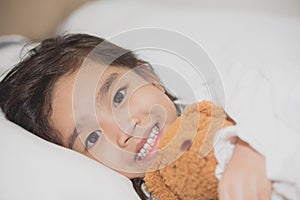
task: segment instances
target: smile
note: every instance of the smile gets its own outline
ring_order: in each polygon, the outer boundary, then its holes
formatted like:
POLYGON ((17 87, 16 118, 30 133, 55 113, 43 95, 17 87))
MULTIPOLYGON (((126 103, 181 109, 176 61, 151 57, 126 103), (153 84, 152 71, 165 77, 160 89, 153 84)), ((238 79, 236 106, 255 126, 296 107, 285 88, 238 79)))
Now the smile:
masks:
POLYGON ((136 156, 136 160, 143 160, 149 153, 152 148, 155 144, 158 137, 157 137, 159 133, 159 128, 157 124, 155 124, 150 133, 148 138, 143 146, 139 151, 136 156))

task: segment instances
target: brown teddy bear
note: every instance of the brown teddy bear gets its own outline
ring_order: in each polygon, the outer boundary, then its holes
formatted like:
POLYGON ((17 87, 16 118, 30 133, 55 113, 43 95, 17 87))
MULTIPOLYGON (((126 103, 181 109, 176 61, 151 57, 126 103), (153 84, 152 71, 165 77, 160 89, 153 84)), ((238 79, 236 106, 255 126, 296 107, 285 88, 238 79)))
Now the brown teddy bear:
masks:
POLYGON ((169 129, 164 135, 160 141, 158 155, 151 168, 150 172, 146 173, 145 180, 148 189, 154 197, 160 200, 199 199, 203 200, 214 199, 218 199, 217 187, 218 182, 214 174, 217 163, 212 149, 216 132, 222 128, 236 123, 226 114, 222 108, 214 105, 210 102, 204 101, 202 102, 189 105, 184 109, 183 113, 169 129))

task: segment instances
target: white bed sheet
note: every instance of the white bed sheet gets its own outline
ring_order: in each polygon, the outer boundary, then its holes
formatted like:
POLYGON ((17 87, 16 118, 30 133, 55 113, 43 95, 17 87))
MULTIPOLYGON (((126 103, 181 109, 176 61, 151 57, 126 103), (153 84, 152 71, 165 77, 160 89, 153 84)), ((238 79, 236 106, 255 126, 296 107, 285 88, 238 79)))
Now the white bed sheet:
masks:
MULTIPOLYGON (((194 3, 193 8, 185 9, 186 4, 181 1, 175 1, 168 10, 157 1, 153 4, 148 1, 143 1, 131 3, 117 1, 109 2, 100 5, 94 4, 86 6, 86 10, 103 11, 99 13, 94 12, 87 16, 83 15, 84 9, 69 19, 59 31, 61 33, 66 32, 85 32, 109 38, 121 32, 143 27, 159 27, 179 31, 203 46, 215 64, 223 80, 226 99, 224 106, 226 110, 239 124, 234 131, 234 135, 240 136, 266 157, 268 177, 277 183, 273 185, 277 192, 291 199, 299 199, 300 171, 300 160, 296 157, 299 150, 299 108, 300 46, 300 17, 294 13, 285 11, 294 9, 300 11, 299 1, 277 1, 274 7, 282 8, 283 12, 265 12, 261 9, 243 9, 237 10, 211 6, 203 8, 207 5, 200 3, 194 3), (115 5, 115 12, 110 12, 110 5, 115 5), (104 20, 97 23, 92 23, 95 18, 104 20), (287 174, 287 166, 296 166, 292 168, 287 174), (147 4, 147 10, 142 6, 147 4)), ((161 57, 141 54, 151 61, 163 63, 177 69, 184 68, 181 63, 171 61, 162 55, 161 57)), ((188 103, 194 100, 184 90, 180 90, 181 85, 175 85, 177 92, 188 103)), ((198 92, 197 99, 207 98, 201 89, 194 91, 198 92)), ((198 80, 191 82, 193 88, 199 88, 198 80)), ((253 2, 259 5, 268 5, 267 1, 253 2)), ((174 84, 165 77, 161 78, 168 84, 174 84)), ((120 45, 126 47, 126 43, 120 45)))

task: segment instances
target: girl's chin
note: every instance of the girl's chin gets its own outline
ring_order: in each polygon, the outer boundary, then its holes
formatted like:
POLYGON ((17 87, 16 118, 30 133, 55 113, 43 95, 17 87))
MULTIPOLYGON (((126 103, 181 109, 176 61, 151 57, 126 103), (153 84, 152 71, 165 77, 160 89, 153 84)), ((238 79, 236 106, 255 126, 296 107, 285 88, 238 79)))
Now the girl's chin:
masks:
POLYGON ((120 174, 121 174, 126 177, 130 179, 144 177, 145 176, 145 172, 135 173, 128 172, 116 171, 120 174))

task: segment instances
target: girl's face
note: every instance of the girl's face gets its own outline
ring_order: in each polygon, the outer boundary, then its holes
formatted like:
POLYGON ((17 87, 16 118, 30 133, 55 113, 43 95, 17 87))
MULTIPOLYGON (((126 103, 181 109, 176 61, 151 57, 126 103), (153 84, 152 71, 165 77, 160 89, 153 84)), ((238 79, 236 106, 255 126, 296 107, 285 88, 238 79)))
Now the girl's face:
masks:
POLYGON ((106 68, 102 67, 98 64, 93 63, 89 66, 69 75, 61 77, 54 87, 52 103, 52 107, 53 111, 51 117, 52 126, 61 134, 65 146, 73 149, 96 160, 130 178, 143 176, 146 169, 155 157, 157 145, 161 136, 170 125, 176 120, 177 116, 176 109, 173 103, 165 93, 163 87, 156 83, 147 81, 130 69, 118 67, 110 66, 106 68))

